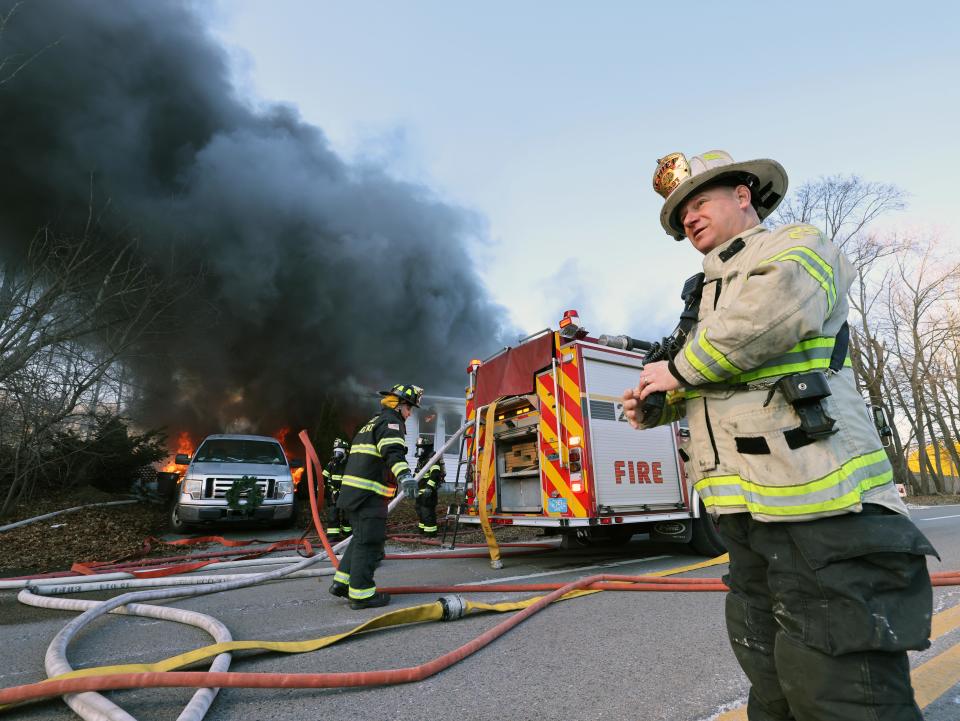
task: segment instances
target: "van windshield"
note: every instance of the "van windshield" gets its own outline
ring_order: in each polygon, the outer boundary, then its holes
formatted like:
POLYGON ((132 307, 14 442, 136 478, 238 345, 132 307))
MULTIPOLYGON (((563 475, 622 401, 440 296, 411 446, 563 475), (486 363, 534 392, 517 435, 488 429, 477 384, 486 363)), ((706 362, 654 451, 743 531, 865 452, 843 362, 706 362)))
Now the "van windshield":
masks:
POLYGON ((231 439, 212 439, 204 442, 197 451, 194 458, 194 462, 252 463, 286 465, 287 461, 280 445, 272 442, 266 441, 231 439))

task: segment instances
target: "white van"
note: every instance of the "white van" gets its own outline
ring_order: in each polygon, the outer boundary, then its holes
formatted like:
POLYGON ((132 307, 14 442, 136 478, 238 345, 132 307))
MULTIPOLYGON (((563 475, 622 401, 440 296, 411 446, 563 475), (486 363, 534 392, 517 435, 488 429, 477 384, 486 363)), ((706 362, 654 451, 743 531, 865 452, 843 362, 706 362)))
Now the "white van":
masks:
POLYGON ((296 522, 297 508, 292 470, 303 466, 301 462, 288 460, 281 444, 272 437, 254 435, 218 434, 206 436, 192 457, 178 453, 176 459, 177 465, 189 465, 179 484, 170 517, 171 529, 178 533, 200 524, 243 521, 274 522, 283 527, 290 527, 296 522), (248 493, 242 493, 231 509, 228 494, 235 483, 245 477, 254 478, 261 498, 260 504, 249 514, 246 507, 248 493))

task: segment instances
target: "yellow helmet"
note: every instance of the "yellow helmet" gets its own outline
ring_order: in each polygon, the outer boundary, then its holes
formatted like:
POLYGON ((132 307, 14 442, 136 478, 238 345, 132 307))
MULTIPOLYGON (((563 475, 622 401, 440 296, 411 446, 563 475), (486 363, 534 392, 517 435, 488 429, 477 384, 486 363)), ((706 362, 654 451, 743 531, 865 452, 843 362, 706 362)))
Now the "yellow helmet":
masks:
POLYGON ((415 407, 420 407, 420 403, 424 392, 422 388, 411 384, 396 384, 389 390, 378 392, 384 396, 396 396, 401 402, 405 402, 415 407))

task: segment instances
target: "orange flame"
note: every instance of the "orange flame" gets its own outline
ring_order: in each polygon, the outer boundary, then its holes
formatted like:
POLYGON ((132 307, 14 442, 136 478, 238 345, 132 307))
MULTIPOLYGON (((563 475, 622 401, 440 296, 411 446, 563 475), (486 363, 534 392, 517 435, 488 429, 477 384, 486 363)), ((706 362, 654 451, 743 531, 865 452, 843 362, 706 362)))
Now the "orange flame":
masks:
MULTIPOLYGON (((192 456, 195 444, 187 431, 182 431, 179 435, 177 441, 177 447, 176 454, 183 454, 192 456)), ((165 472, 182 472, 183 466, 176 464, 175 459, 167 463, 162 470, 165 472)))
MULTIPOLYGON (((285 426, 275 432, 273 435, 280 443, 283 448, 288 460, 295 457, 295 453, 289 449, 286 440, 291 430, 289 426, 285 426)), ((291 472, 295 488, 298 486, 305 468, 299 468, 297 469, 291 469, 291 472)))

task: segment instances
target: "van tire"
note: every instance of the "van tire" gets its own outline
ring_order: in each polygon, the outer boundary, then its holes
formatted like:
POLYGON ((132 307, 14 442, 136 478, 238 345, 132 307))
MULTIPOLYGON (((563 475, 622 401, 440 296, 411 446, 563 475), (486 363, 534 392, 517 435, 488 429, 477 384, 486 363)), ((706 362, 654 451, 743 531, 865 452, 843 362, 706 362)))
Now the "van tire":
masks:
POLYGON ((193 525, 185 522, 180 518, 179 508, 179 504, 175 502, 171 505, 171 510, 169 518, 169 528, 171 532, 179 534, 185 534, 190 533, 193 529, 193 525))
POLYGON ((716 518, 707 512, 701 499, 699 503, 700 509, 700 517, 692 520, 692 538, 689 545, 697 554, 714 558, 726 552, 725 544, 719 532, 716 518))

